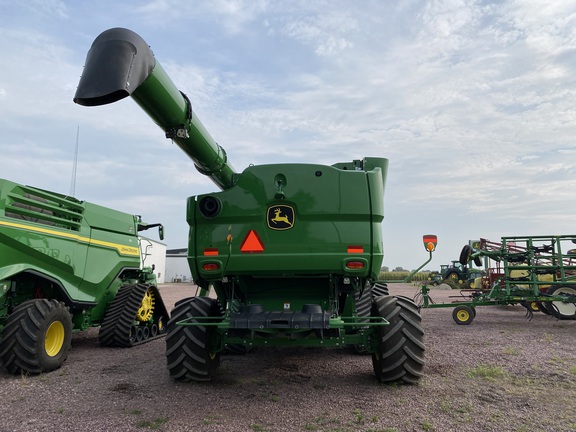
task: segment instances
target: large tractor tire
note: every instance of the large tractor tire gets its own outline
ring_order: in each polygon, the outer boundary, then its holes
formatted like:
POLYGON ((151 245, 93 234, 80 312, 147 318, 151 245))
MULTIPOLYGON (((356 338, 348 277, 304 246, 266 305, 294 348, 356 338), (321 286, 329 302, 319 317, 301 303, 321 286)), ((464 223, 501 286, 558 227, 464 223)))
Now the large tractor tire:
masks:
POLYGON ((0 361, 9 373, 16 374, 22 373, 37 374, 51 371, 60 367, 66 359, 71 345, 72 329, 72 321, 71 316, 66 306, 57 300, 37 299, 27 301, 17 306, 9 316, 2 332, 2 339, 0 343, 0 361))
POLYGON ((373 300, 377 297, 385 295, 389 295, 389 290, 387 284, 382 282, 376 282, 372 284, 367 283, 366 288, 362 292, 362 296, 358 291, 355 296, 356 302, 356 310, 358 316, 370 316, 372 307, 373 300))
MULTIPOLYGON (((177 322, 195 317, 221 317, 221 312, 217 300, 207 297, 193 297, 177 304, 171 313, 171 317, 167 324, 166 347, 167 366, 171 378, 179 382, 202 381, 210 381, 219 365, 221 353, 211 350, 211 340, 216 330, 214 326, 193 326, 177 325, 177 322)), ((193 319, 189 322, 199 322, 193 319)))
POLYGON ((376 377, 380 382, 390 384, 398 383, 417 384, 423 375, 425 346, 423 339, 423 330, 421 326, 421 318, 417 305, 407 298, 387 295, 376 298, 373 304, 373 314, 387 320, 390 324, 386 326, 379 327, 378 334, 378 350, 372 354, 373 367, 376 377))
MULTIPOLYGON (((387 284, 382 282, 376 282, 372 284, 368 283, 367 284, 365 289, 360 296, 360 292, 355 293, 356 307, 356 312, 359 317, 367 317, 371 316, 372 306, 374 299, 380 296, 389 294, 389 290, 387 284)), ((364 345, 357 345, 352 346, 354 354, 368 354, 369 352, 364 345)))
POLYGON ((548 289, 547 294, 557 296, 561 295, 566 296, 567 300, 572 300, 569 302, 556 301, 548 302, 542 302, 550 313, 550 314, 560 320, 576 320, 576 286, 570 285, 572 286, 552 286, 548 289))
POLYGON ((458 272, 454 271, 450 272, 447 272, 444 279, 459 283, 462 283, 463 281, 458 272))
POLYGON ((99 340, 101 345, 112 347, 131 347, 164 336, 166 329, 166 323, 168 319, 168 315, 156 286, 145 284, 137 284, 135 285, 123 285, 118 291, 114 299, 108 307, 99 331, 99 340))

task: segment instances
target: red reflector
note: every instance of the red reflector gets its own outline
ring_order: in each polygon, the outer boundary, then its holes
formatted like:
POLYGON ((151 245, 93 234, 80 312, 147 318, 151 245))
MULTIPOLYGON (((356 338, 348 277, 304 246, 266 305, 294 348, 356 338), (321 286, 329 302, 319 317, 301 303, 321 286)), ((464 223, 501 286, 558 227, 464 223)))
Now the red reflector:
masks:
POLYGON ((241 245, 240 251, 246 253, 256 253, 261 252, 265 249, 258 235, 255 230, 250 230, 241 245))
POLYGON ((202 265, 202 269, 205 271, 214 271, 219 270, 219 265, 216 263, 206 263, 202 265))
POLYGON ((360 269, 364 268, 365 265, 364 262, 358 261, 350 261, 346 263, 346 267, 350 269, 360 269))
POLYGON ((218 249, 216 248, 205 248, 204 251, 204 256, 211 256, 218 255, 218 249))
POLYGON ((363 246, 348 246, 348 253, 363 253, 363 246))

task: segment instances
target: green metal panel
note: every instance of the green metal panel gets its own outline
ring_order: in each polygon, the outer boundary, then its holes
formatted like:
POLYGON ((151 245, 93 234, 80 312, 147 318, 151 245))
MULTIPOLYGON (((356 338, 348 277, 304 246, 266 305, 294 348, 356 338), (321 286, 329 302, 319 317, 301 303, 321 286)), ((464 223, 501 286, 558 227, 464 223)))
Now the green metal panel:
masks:
POLYGON ((191 229, 189 251, 194 280, 217 280, 227 275, 250 275, 258 277, 271 276, 280 277, 341 275, 376 279, 382 263, 382 242, 380 225, 383 218, 383 188, 387 163, 386 159, 378 159, 379 164, 369 172, 362 170, 347 170, 315 164, 283 164, 248 167, 239 177, 234 188, 221 192, 189 198, 188 219, 191 229), (207 196, 220 202, 221 210, 215 217, 203 217, 200 204, 207 196), (242 252, 243 243, 251 231, 255 232, 263 247, 262 252, 242 252), (361 270, 346 269, 345 265, 348 260, 364 261, 367 265, 361 270), (290 213, 289 225, 274 222, 276 209, 280 209, 280 219, 290 213), (203 264, 217 262, 222 264, 218 271, 202 271, 203 264), (278 179, 282 179, 282 187, 278 186, 278 179))
MULTIPOLYGON (((0 178, 0 281, 6 281, 22 274, 35 274, 47 281, 46 286, 28 286, 28 292, 18 292, 22 299, 41 294, 29 290, 49 290, 51 282, 59 285, 70 302, 97 303, 114 296, 121 282, 116 280, 120 273, 128 269, 138 270, 140 265, 140 254, 137 235, 137 222, 134 216, 44 190, 21 185, 0 178)), ((97 321, 102 318, 107 302, 103 302, 91 311, 90 321, 97 321)), ((0 292, 0 298, 7 294, 0 292)))

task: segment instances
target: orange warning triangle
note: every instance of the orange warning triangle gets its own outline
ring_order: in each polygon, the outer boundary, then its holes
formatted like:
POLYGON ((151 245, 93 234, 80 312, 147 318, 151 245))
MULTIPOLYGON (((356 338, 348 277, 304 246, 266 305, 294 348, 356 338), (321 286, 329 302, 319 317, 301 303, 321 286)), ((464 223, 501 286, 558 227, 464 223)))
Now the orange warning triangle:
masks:
POLYGON ((257 234, 255 230, 250 230, 247 235, 242 244, 240 248, 240 252, 261 252, 265 249, 260 239, 257 234))

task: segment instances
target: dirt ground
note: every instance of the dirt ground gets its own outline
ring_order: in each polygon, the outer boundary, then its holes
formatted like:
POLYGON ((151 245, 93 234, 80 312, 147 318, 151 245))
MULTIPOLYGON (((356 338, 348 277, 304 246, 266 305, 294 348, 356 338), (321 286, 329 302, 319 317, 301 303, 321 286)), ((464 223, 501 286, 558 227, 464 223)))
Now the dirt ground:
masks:
MULTIPOLYGON (((217 378, 211 383, 182 384, 171 381, 166 368, 164 339, 130 349, 100 348, 97 329, 74 335, 69 356, 63 367, 56 371, 38 376, 13 376, 0 371, 0 431, 182 431, 460 431, 576 431, 576 321, 560 321, 537 312, 530 322, 525 317, 525 309, 520 306, 478 307, 476 319, 470 326, 461 326, 452 321, 452 308, 422 309, 426 348, 425 377, 418 386, 384 386, 375 381, 370 356, 358 355, 343 349, 260 349, 243 356, 224 356, 217 378)), ((166 284, 161 286, 161 292, 169 311, 178 299, 192 295, 195 291, 189 284, 166 284)), ((405 284, 390 285, 391 293, 413 297, 418 287, 405 284)), ((431 296, 437 301, 447 301, 456 291, 434 290, 431 296)))

